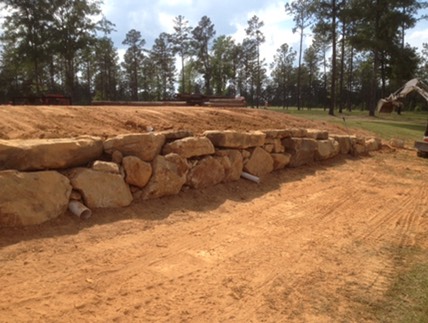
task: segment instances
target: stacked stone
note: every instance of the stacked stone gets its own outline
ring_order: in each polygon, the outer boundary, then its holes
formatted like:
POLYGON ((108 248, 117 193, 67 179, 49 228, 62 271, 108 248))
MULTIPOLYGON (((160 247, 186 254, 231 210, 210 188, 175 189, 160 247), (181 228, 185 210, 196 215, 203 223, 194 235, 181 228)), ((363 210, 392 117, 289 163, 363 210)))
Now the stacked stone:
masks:
POLYGON ((57 217, 66 212, 69 200, 79 200, 90 208, 125 207, 131 204, 133 200, 146 200, 177 194, 185 187, 200 189, 223 182, 238 181, 243 171, 261 178, 270 172, 287 167, 296 167, 331 158, 339 154, 351 154, 355 156, 379 149, 381 142, 377 139, 368 139, 352 136, 329 135, 326 131, 307 129, 272 129, 261 131, 248 132, 228 131, 207 131, 201 136, 195 136, 189 131, 128 134, 105 139, 89 136, 67 139, 11 140, 0 140, 0 226, 16 226, 38 224, 57 217))

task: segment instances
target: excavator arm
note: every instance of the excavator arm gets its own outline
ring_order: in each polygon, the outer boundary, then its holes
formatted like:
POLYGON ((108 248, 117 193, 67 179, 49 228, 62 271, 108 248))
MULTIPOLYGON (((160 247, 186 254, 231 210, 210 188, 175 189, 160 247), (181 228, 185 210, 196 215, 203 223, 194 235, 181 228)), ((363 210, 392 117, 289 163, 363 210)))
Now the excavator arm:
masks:
MULTIPOLYGON (((428 86, 420 80, 416 79, 412 79, 406 83, 403 87, 399 89, 395 92, 391 94, 386 98, 379 100, 377 106, 377 112, 391 112, 396 109, 400 109, 402 105, 401 99, 405 98, 408 94, 414 91, 418 92, 428 103, 428 86)), ((422 141, 416 141, 415 146, 418 156, 428 158, 428 119, 427 124, 424 135, 422 141)))
POLYGON ((420 80, 416 79, 411 79, 413 80, 408 81, 405 85, 387 97, 379 100, 377 106, 377 112, 392 112, 395 108, 399 108, 402 104, 400 100, 406 97, 410 93, 414 91, 418 92, 428 103, 428 86, 420 80))

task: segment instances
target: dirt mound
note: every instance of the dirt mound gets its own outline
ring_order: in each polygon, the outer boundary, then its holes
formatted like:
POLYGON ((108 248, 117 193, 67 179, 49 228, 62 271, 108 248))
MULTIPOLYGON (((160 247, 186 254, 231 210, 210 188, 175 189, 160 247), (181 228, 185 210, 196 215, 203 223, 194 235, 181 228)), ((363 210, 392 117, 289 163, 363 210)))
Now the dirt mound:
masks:
POLYGON ((292 127, 315 128, 337 134, 347 134, 346 128, 332 126, 321 122, 303 120, 286 114, 262 109, 240 108, 170 107, 83 106, 66 107, 62 106, 0 106, 0 139, 58 138, 71 137, 82 135, 93 135, 107 137, 119 134, 139 132, 168 130, 191 130, 197 135, 206 130, 258 130, 272 128, 287 128, 292 127))

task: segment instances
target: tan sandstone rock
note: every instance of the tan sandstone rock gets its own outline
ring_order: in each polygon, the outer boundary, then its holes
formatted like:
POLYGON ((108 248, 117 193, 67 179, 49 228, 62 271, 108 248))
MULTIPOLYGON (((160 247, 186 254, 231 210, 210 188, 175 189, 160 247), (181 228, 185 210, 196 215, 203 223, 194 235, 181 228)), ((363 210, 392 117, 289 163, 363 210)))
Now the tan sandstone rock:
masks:
POLYGON ((316 142, 318 146, 315 152, 315 160, 326 160, 338 155, 340 151, 340 147, 338 142, 334 139, 330 138, 326 140, 317 140, 317 142, 316 142))
POLYGON ((206 136, 212 142, 215 147, 224 148, 231 148, 244 149, 252 147, 258 147, 263 146, 265 142, 266 134, 260 131, 248 132, 240 132, 231 130, 221 131, 217 131, 213 130, 204 132, 204 136, 206 136))
POLYGON ((316 140, 308 138, 298 138, 294 137, 292 138, 285 138, 282 142, 285 148, 286 152, 291 154, 291 158, 289 166, 292 167, 296 167, 312 163, 314 159, 315 152, 318 146, 316 140))
POLYGON ((351 152, 352 146, 351 139, 349 135, 332 135, 331 137, 334 139, 339 143, 340 151, 341 154, 348 154, 351 152))
POLYGON ((162 154, 166 155, 170 153, 175 153, 185 158, 197 157, 200 156, 211 155, 215 153, 214 147, 212 143, 208 138, 204 137, 187 137, 182 139, 176 140, 170 143, 165 144, 162 151, 162 154))
POLYGON ((85 204, 90 208, 122 207, 130 205, 133 199, 132 195, 128 186, 121 175, 104 172, 95 171, 90 169, 82 168, 77 168, 72 171, 70 178, 73 188, 81 193, 85 204))
POLYGON ((107 172, 116 174, 120 174, 120 170, 118 164, 113 162, 100 161, 98 160, 96 161, 95 161, 92 167, 93 170, 98 171, 107 172))
POLYGON ((95 137, 80 137, 78 138, 50 139, 0 140, 0 169, 14 169, 22 171, 37 170, 62 169, 84 165, 94 160, 99 159, 103 151, 103 144, 101 138, 95 137))
POLYGON ((380 149, 381 147, 381 140, 378 138, 370 138, 366 140, 365 144, 368 152, 376 151, 380 149))
POLYGON ((66 211, 72 189, 68 178, 54 171, 31 172, 3 171, 0 174, 0 226, 21 226, 39 224, 59 216, 66 211))
POLYGON ((291 158, 291 155, 287 153, 273 153, 271 155, 273 159, 274 164, 273 165, 274 170, 277 170, 285 168, 290 162, 291 158))
POLYGON ((228 158, 229 162, 229 164, 225 163, 222 163, 225 170, 225 177, 224 181, 226 182, 235 181, 239 180, 243 170, 243 157, 241 153, 239 151, 230 149, 231 150, 220 150, 216 152, 216 155, 220 156, 224 156, 228 158))
POLYGON ((189 168, 186 159, 177 154, 169 154, 165 156, 158 155, 153 161, 152 166, 153 172, 150 180, 141 193, 143 199, 150 199, 159 198, 165 196, 178 194, 185 183, 187 174, 189 168))
POLYGON ((125 180, 128 184, 136 186, 142 189, 148 182, 152 174, 152 168, 151 164, 143 161, 137 157, 133 156, 127 156, 123 158, 123 165, 126 175, 125 180))
POLYGON ((248 161, 244 165, 244 171, 245 171, 251 174, 259 177, 267 174, 273 171, 274 167, 274 162, 272 156, 267 152, 263 149, 257 146, 252 153, 248 161))
POLYGON ((186 184, 194 188, 199 189, 207 187, 213 186, 223 181, 225 177, 225 172, 224 168, 219 160, 210 156, 209 156, 197 162, 196 165, 192 167, 188 175, 186 184))
POLYGON ((320 130, 316 129, 307 129, 307 133, 306 137, 318 140, 327 140, 329 137, 329 135, 327 131, 320 130))
POLYGON ((165 141, 165 136, 161 134, 151 133, 140 133, 138 134, 131 134, 119 135, 115 137, 108 139, 104 142, 104 149, 108 154, 112 154, 116 150, 120 151, 124 156, 135 156, 141 159, 141 160, 150 162, 159 154, 165 141))
POLYGON ((266 139, 267 141, 271 139, 281 139, 289 137, 293 136, 292 135, 292 131, 288 129, 266 129, 261 131, 266 134, 266 139))

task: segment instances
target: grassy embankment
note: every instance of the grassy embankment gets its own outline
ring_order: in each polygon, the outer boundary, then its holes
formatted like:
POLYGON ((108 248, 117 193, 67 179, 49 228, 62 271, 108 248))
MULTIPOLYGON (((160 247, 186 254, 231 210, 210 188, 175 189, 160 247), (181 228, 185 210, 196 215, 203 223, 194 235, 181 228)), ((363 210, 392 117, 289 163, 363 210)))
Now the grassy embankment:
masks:
MULTIPOLYGON (((367 300, 362 300, 362 304, 373 319, 380 322, 428 322, 428 249, 414 246, 410 247, 392 248, 392 252, 396 261, 396 276, 389 289, 385 294, 382 301, 373 302, 368 294, 367 300)), ((367 111, 354 111, 341 114, 336 112, 336 116, 329 116, 326 111, 319 109, 305 110, 274 108, 270 109, 306 119, 327 122, 350 128, 361 129, 372 132, 384 140, 395 138, 404 140, 409 146, 413 146, 413 141, 422 139, 428 119, 428 112, 404 112, 400 115, 395 114, 378 114, 374 117, 369 117, 367 111)), ((428 232, 420 239, 426 241, 428 237, 428 232)), ((426 175, 428 176, 428 166, 426 175)))
POLYGON ((284 109, 276 107, 272 107, 269 109, 276 111, 285 113, 310 120, 315 120, 332 123, 346 127, 366 130, 374 133, 383 139, 388 140, 394 138, 405 140, 410 143, 416 140, 421 140, 424 133, 428 118, 428 112, 403 112, 400 116, 395 113, 389 114, 378 114, 374 117, 368 117, 368 111, 363 111, 355 110, 351 112, 346 111, 340 115, 337 111, 335 116, 329 116, 327 112, 322 109, 313 109, 309 110, 305 109, 298 110, 295 108, 284 109))

